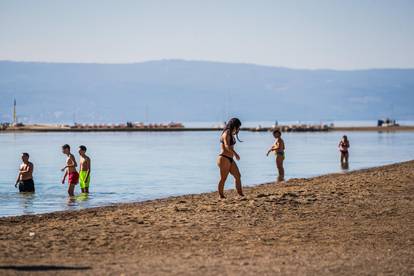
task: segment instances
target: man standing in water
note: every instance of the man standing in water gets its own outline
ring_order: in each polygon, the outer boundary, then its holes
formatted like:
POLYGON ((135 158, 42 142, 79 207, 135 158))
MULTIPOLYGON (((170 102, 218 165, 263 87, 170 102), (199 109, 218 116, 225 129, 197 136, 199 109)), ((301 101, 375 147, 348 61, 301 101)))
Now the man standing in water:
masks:
POLYGON ((35 190, 33 178, 33 170, 34 168, 33 163, 29 162, 29 154, 25 152, 23 152, 21 157, 23 162, 20 166, 19 173, 16 180, 15 186, 16 188, 19 183, 19 191, 22 192, 35 192, 35 190))
POLYGON ((62 180, 62 184, 66 183, 65 182, 66 176, 68 176, 68 182, 69 186, 68 191, 69 196, 74 196, 74 193, 75 185, 78 184, 79 179, 79 175, 76 169, 77 165, 74 155, 70 153, 70 145, 66 144, 62 146, 62 153, 66 155, 67 157, 66 162, 66 166, 61 170, 66 172, 65 173, 62 180))
POLYGON ((79 180, 82 193, 86 193, 87 194, 89 193, 90 173, 90 167, 91 169, 90 162, 90 158, 85 154, 87 150, 86 146, 82 145, 80 147, 79 145, 80 165, 79 180))

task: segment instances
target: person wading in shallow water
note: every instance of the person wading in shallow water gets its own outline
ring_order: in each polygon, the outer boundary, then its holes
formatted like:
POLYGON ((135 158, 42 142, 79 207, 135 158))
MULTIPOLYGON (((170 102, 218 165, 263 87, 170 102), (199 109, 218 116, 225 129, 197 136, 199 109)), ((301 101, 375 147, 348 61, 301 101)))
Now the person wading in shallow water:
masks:
POLYGON ((35 188, 33 179, 33 175, 34 165, 29 160, 29 154, 25 152, 24 154, 23 152, 21 158, 23 163, 21 164, 19 169, 19 173, 16 180, 15 187, 19 186, 18 187, 20 192, 35 192, 35 188))
POLYGON ((275 139, 275 141, 271 148, 270 148, 267 153, 267 157, 273 150, 275 152, 276 160, 276 166, 278 170, 278 174, 279 174, 277 181, 279 182, 284 181, 284 168, 283 164, 285 157, 285 144, 282 138, 281 137, 281 130, 277 129, 273 131, 273 135, 275 139))
POLYGON ((89 192, 90 179, 91 163, 90 157, 86 155, 87 148, 83 145, 82 144, 79 148, 80 162, 79 181, 82 193, 84 193, 88 194, 89 192))
POLYGON ((66 183, 65 182, 66 177, 68 176, 68 185, 69 183, 68 192, 69 196, 74 196, 74 193, 75 185, 77 185, 79 181, 79 175, 76 169, 77 165, 74 155, 70 153, 70 145, 66 144, 62 146, 62 153, 66 155, 67 157, 66 162, 66 166, 62 168, 62 171, 65 171, 65 173, 62 180, 62 184, 66 183))
POLYGON ((341 164, 343 165, 348 164, 349 158, 349 153, 348 148, 349 150, 350 145, 349 141, 346 135, 344 135, 338 145, 339 150, 341 154, 340 159, 341 164))
POLYGON ((225 198, 224 193, 224 185, 226 180, 229 173, 232 174, 235 180, 235 185, 239 196, 243 197, 244 195, 242 190, 241 177, 237 164, 233 158, 236 158, 236 160, 240 160, 240 157, 236 151, 235 152, 234 146, 236 143, 236 138, 240 142, 238 135, 241 125, 241 121, 237 118, 233 118, 228 121, 221 135, 220 142, 221 147, 221 151, 219 155, 217 160, 217 164, 220 170, 220 180, 218 184, 218 191, 220 198, 225 198))

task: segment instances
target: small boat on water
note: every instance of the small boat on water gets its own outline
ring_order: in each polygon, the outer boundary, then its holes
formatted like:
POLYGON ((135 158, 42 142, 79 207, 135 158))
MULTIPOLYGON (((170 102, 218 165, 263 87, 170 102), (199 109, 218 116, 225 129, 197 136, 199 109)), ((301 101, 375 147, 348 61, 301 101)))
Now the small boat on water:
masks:
POLYGON ((396 120, 388 118, 384 118, 386 119, 381 119, 377 121, 377 126, 380 127, 386 127, 399 126, 399 125, 396 121, 396 120))

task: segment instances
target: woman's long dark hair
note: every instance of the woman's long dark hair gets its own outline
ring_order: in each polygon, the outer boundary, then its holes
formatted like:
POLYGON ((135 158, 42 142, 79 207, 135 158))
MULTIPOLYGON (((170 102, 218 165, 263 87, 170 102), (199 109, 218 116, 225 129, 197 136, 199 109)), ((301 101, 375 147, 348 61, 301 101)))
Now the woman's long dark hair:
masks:
MULTIPOLYGON (((234 130, 236 129, 240 129, 241 125, 242 125, 240 120, 237 118, 231 118, 226 124, 226 125, 223 130, 223 133, 228 130, 229 130, 231 135, 232 135, 234 130)), ((239 139, 238 134, 238 130, 236 133, 236 137, 239 142, 243 142, 239 139)))

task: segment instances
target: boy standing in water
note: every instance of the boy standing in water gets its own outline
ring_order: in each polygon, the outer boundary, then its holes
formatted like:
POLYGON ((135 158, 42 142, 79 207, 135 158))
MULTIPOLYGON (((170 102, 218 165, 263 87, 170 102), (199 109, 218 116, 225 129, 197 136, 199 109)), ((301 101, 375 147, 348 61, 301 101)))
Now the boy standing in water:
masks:
POLYGON ((68 176, 68 182, 69 186, 68 191, 69 196, 74 196, 74 192, 75 186, 77 183, 78 185, 79 175, 76 169, 77 165, 74 155, 70 153, 70 145, 66 144, 62 146, 62 153, 66 155, 67 157, 66 162, 66 166, 61 170, 66 172, 65 173, 62 180, 62 184, 66 183, 65 182, 66 176, 68 176))
POLYGON ((283 162, 285 158, 285 145, 283 140, 281 137, 281 130, 277 129, 273 131, 273 135, 275 139, 275 141, 271 148, 270 148, 267 153, 267 157, 273 150, 275 152, 276 158, 276 164, 278 171, 279 175, 278 177, 278 181, 284 181, 284 171, 283 162))
POLYGON ((89 193, 90 173, 91 164, 90 162, 90 158, 85 154, 87 149, 86 146, 82 145, 80 147, 79 145, 80 165, 79 180, 82 193, 89 193))
POLYGON ((19 171, 19 173, 16 180, 15 186, 16 188, 19 183, 19 191, 22 192, 35 192, 35 190, 33 178, 33 170, 34 168, 33 163, 29 162, 29 154, 25 152, 23 152, 21 157, 23 162, 20 166, 19 171))

